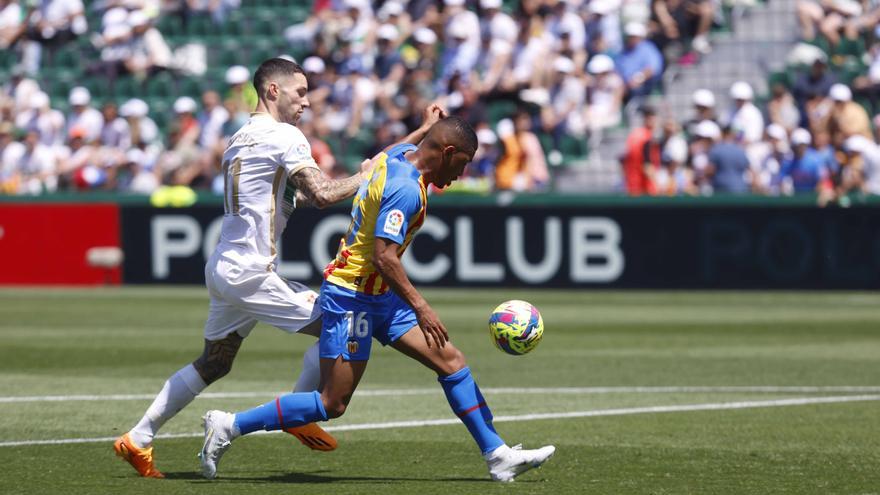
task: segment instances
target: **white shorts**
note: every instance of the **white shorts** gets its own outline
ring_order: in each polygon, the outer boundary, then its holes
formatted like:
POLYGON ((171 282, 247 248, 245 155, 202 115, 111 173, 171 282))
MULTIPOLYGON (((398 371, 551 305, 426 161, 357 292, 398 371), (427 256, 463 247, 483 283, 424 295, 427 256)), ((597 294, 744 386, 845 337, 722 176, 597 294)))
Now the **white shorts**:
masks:
POLYGON ((255 268, 249 269, 225 257, 215 254, 209 260, 205 269, 206 284, 210 295, 210 308, 204 331, 205 339, 211 341, 221 340, 236 331, 241 337, 247 337, 258 321, 266 323, 289 333, 296 333, 322 316, 320 306, 315 303, 316 293, 301 283, 286 280, 273 271, 255 268))

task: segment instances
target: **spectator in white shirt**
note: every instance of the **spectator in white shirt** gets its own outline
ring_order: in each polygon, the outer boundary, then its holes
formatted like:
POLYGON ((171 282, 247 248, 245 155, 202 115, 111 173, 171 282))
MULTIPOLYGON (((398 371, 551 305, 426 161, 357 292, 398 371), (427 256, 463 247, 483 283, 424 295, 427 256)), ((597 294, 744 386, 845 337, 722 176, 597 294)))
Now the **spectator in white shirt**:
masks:
POLYGON ((2 90, 3 95, 12 101, 12 114, 16 115, 29 110, 31 97, 34 94, 40 91, 40 86, 35 80, 28 77, 25 67, 20 64, 13 66, 9 82, 3 85, 2 90))
POLYGON ((850 156, 857 156, 861 158, 861 167, 860 171, 861 179, 861 189, 871 195, 880 195, 880 147, 870 139, 860 135, 853 135, 846 139, 843 148, 850 156))
POLYGON ((739 81, 731 85, 730 96, 734 103, 727 120, 729 126, 738 140, 743 144, 747 146, 761 141, 764 130, 764 121, 762 113, 752 102, 754 95, 752 87, 747 82, 739 81))
POLYGON ((577 3, 571 0, 560 0, 557 1, 547 22, 547 29, 554 37, 558 43, 563 34, 567 35, 570 39, 570 43, 575 50, 584 50, 586 47, 586 36, 584 23, 580 16, 573 11, 572 5, 577 3))
POLYGON ((444 39, 448 43, 455 39, 457 43, 462 43, 468 46, 470 50, 475 52, 479 50, 481 38, 480 33, 480 22, 476 13, 469 10, 465 7, 465 0, 444 0, 444 5, 443 14, 445 18, 444 31, 444 39))
POLYGON ((29 131, 24 140, 25 150, 18 162, 17 174, 20 194, 40 194, 44 192, 54 192, 57 188, 58 179, 56 174, 57 164, 57 155, 51 148, 40 143, 39 134, 35 131, 29 131))
POLYGON ((126 62, 131 55, 131 47, 132 31, 130 26, 126 23, 110 24, 103 29, 99 42, 101 46, 100 60, 89 65, 86 71, 106 79, 111 91, 118 76, 126 72, 126 62))
POLYGON ((148 116, 149 112, 149 105, 141 99, 135 98, 127 101, 119 108, 119 115, 127 121, 129 132, 131 139, 132 147, 150 150, 156 148, 155 152, 148 151, 148 154, 158 154, 162 147, 158 127, 152 119, 148 116))
POLYGON ((200 134, 198 139, 198 143, 201 148, 209 151, 213 151, 221 141, 223 125, 229 118, 229 113, 221 106, 220 95, 215 91, 205 91, 202 96, 203 110, 197 114, 197 118, 200 128, 200 134))
POLYGON ((587 68, 594 81, 588 88, 589 101, 584 120, 593 131, 618 125, 621 120, 621 112, 625 89, 625 84, 622 79, 614 70, 614 63, 610 56, 602 54, 597 54, 590 61, 587 68))
POLYGON ((127 22, 131 30, 131 38, 129 50, 129 56, 125 61, 125 66, 127 70, 142 79, 154 74, 159 71, 167 69, 171 63, 172 53, 161 33, 151 25, 150 19, 141 11, 133 11, 128 16, 127 22))
POLYGON ((0 49, 5 50, 10 48, 19 38, 23 34, 24 26, 22 19, 22 11, 18 1, 8 0, 0 0, 0 49))
POLYGON ((82 0, 39 0, 38 6, 28 15, 26 37, 38 44, 33 50, 28 52, 28 70, 36 70, 40 64, 40 54, 39 45, 48 49, 54 49, 86 32, 88 28, 82 0))
POLYGON ((62 144, 64 140, 65 123, 65 119, 63 115, 60 111, 50 108, 50 101, 48 95, 41 91, 32 95, 30 101, 30 111, 19 114, 16 120, 16 126, 27 131, 34 131, 38 133, 39 139, 43 145, 51 147, 62 144))
POLYGON ((230 12, 240 7, 241 0, 185 0, 185 18, 195 14, 208 14, 216 25, 220 25, 224 23, 226 18, 230 12))
POLYGON ((549 57, 552 40, 552 36, 544 31, 533 30, 531 21, 526 20, 520 24, 519 36, 513 52, 513 66, 509 77, 502 78, 502 85, 515 87, 539 87, 546 70, 546 61, 549 57))
POLYGON ((104 118, 104 126, 101 133, 101 143, 105 146, 123 151, 131 147, 131 137, 130 128, 126 120, 119 116, 117 105, 112 102, 107 102, 102 108, 102 114, 104 118))
POLYGON ((752 103, 754 96, 753 88, 746 82, 738 81, 731 86, 730 97, 735 102, 725 122, 725 127, 729 127, 733 137, 744 149, 748 158, 750 167, 758 167, 765 154, 761 143, 763 138, 765 124, 762 112, 752 103))
POLYGON ((479 56, 479 42, 475 45, 470 43, 471 34, 466 23, 452 22, 447 31, 448 37, 445 42, 445 47, 441 59, 442 73, 437 85, 438 92, 447 94, 449 81, 455 76, 467 79, 474 68, 479 56))
POLYGON ((613 55, 623 50, 623 38, 621 29, 620 10, 621 0, 591 0, 583 11, 582 15, 585 19, 585 31, 587 38, 587 50, 592 55, 603 53, 613 55))
POLYGON ((74 88, 70 91, 68 100, 72 111, 68 114, 66 131, 69 135, 71 129, 77 127, 85 130, 85 140, 88 142, 99 141, 104 122, 104 119, 100 111, 90 106, 91 99, 91 95, 88 89, 84 87, 79 86, 74 88))
POLYGON ((0 122, 0 194, 13 194, 17 192, 19 186, 18 165, 25 152, 25 145, 13 138, 14 127, 11 122, 0 122))
POLYGON ((553 149, 559 151, 561 138, 565 135, 584 136, 585 126, 583 120, 583 106, 586 98, 585 83, 574 75, 575 67, 571 59, 563 57, 557 57, 553 63, 553 77, 550 88, 549 105, 545 105, 541 110, 542 128, 553 135, 553 149))
POLYGON ((481 27, 481 34, 484 42, 488 39, 504 40, 512 46, 516 41, 518 33, 518 28, 516 23, 511 16, 501 11, 502 0, 480 0, 480 5, 484 13, 480 21, 481 27))

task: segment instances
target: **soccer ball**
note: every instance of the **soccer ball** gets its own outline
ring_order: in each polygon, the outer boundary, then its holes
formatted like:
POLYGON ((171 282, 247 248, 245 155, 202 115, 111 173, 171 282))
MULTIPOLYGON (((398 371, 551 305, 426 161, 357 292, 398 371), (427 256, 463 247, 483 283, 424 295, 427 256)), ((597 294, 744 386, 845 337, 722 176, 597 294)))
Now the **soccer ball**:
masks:
POLYGON ((492 313, 489 320, 489 333, 493 343, 500 349, 508 354, 517 355, 525 354, 533 350, 541 341, 544 329, 542 317, 536 308, 528 302, 520 300, 511 300, 500 304, 492 313))

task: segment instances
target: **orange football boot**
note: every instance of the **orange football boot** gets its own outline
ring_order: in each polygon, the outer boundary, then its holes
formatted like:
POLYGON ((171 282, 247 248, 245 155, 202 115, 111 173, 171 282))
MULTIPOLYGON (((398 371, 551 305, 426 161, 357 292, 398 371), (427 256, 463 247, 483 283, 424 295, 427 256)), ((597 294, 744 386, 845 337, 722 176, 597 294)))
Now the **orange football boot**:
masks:
POLYGON ((337 442, 335 438, 314 422, 297 427, 285 428, 284 431, 294 436, 304 445, 314 450, 323 451, 334 451, 337 447, 337 442))
POLYGON ((125 460, 137 471, 139 475, 144 477, 161 478, 165 477, 162 473, 155 468, 152 454, 153 450, 152 446, 147 448, 140 448, 132 443, 128 433, 118 437, 114 443, 114 450, 117 456, 125 460))

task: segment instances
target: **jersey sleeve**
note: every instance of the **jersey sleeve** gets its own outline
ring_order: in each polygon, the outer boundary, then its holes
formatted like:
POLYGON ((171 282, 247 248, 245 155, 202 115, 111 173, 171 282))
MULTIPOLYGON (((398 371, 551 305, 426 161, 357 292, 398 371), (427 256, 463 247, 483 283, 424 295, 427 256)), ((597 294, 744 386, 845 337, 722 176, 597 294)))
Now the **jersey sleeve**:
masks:
POLYGON ((420 188, 417 183, 407 180, 392 180, 386 186, 380 204, 374 233, 375 237, 388 239, 397 244, 403 244, 409 225, 410 219, 422 209, 420 188))
POLYGON ((285 129, 283 139, 281 143, 283 151, 281 157, 281 165, 287 170, 288 176, 292 175, 304 168, 309 167, 313 167, 317 168, 317 164, 312 156, 311 147, 308 141, 301 131, 292 126, 287 125, 285 129))

